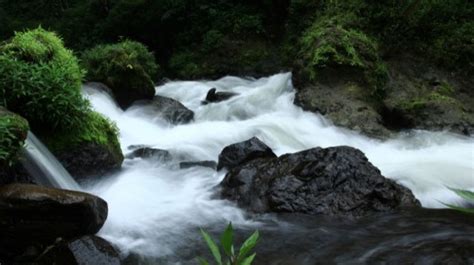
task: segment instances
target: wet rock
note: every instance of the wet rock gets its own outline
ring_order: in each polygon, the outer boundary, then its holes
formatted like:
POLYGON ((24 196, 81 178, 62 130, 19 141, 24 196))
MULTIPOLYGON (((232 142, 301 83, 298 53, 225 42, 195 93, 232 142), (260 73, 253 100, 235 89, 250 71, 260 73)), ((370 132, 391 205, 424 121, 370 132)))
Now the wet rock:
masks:
POLYGON ((70 265, 118 265, 122 264, 119 254, 115 248, 107 241, 99 236, 88 235, 69 241, 63 241, 58 243, 47 251, 40 257, 39 262, 43 264, 70 265))
POLYGON ((382 176, 379 170, 371 164, 362 152, 357 149, 345 146, 322 149, 316 148, 293 154, 289 154, 276 158, 257 159, 232 169, 226 176, 221 184, 223 197, 237 202, 240 206, 255 212, 292 212, 312 214, 338 215, 354 217, 358 217, 378 212, 391 211, 403 207, 416 207, 420 205, 413 195, 410 190, 382 176))
POLYGON ((184 162, 180 162, 179 165, 180 169, 184 169, 194 167, 207 167, 215 170, 217 167, 217 163, 214 161, 186 161, 184 162))
POLYGON ((124 158, 120 150, 116 150, 106 145, 103 145, 92 142, 86 142, 73 148, 54 153, 55 155, 68 172, 77 180, 81 180, 93 178, 98 176, 102 176, 113 171, 120 169, 124 158))
POLYGON ((185 124, 191 122, 194 118, 194 112, 185 107, 183 104, 178 101, 171 98, 160 96, 156 96, 151 100, 141 100, 134 103, 133 107, 138 107, 141 111, 145 111, 149 115, 153 117, 159 117, 173 124, 185 124))
POLYGON ((10 255, 23 250, 25 247, 33 245, 46 245, 54 243, 57 238, 69 239, 88 234, 93 234, 97 233, 104 223, 107 217, 108 210, 107 203, 100 198, 87 193, 49 188, 35 185, 21 184, 11 184, 0 187, 0 256, 10 255))
POLYGON ((237 95, 237 93, 229 92, 217 92, 217 89, 215 88, 211 88, 206 95, 205 104, 209 103, 218 102, 224 101, 232 97, 237 95))
POLYGON ((147 147, 141 147, 131 152, 130 154, 126 155, 126 158, 131 159, 135 158, 152 159, 159 160, 165 162, 171 161, 173 157, 170 155, 169 151, 165 150, 147 147))
POLYGON ((258 158, 271 158, 276 157, 271 148, 257 138, 254 137, 249 140, 233 144, 228 146, 223 149, 219 155, 217 169, 218 170, 225 168, 230 169, 242 164, 258 158))
POLYGON ((384 121, 382 116, 370 104, 365 101, 367 96, 361 91, 360 85, 354 84, 345 84, 338 87, 331 87, 319 84, 308 86, 298 90, 295 99, 295 104, 301 107, 305 110, 321 114, 330 119, 335 125, 347 128, 371 137, 384 139, 390 136, 391 132, 383 126, 384 121))

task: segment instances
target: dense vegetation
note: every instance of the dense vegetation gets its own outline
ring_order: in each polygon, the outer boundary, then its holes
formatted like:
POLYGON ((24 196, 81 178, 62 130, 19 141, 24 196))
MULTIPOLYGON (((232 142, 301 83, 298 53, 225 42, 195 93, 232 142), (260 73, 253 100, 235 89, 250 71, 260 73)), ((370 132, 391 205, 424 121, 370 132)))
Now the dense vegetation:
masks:
POLYGON ((25 139, 29 128, 26 120, 19 116, 7 111, 0 106, 0 167, 7 166, 14 161, 20 149, 23 145, 25 139))
POLYGON ((295 45, 309 29, 330 23, 337 17, 342 27, 341 34, 348 34, 352 37, 370 39, 379 47, 383 56, 394 56, 401 52, 416 53, 450 69, 473 69, 474 8, 472 2, 467 0, 408 0, 400 1, 352 0, 348 1, 326 0, 229 1, 189 0, 172 1, 168 0, 153 1, 149 0, 133 1, 129 0, 83 1, 76 0, 32 1, 11 1, 1 0, 0 5, 0 38, 5 39, 11 37, 14 31, 41 25, 56 31, 64 37, 67 45, 79 51, 104 43, 116 42, 122 38, 127 38, 142 42, 154 51, 158 61, 167 76, 190 77, 217 75, 231 71, 237 74, 243 66, 249 69, 245 72, 266 73, 269 64, 278 64, 279 68, 292 67, 299 50, 295 45))
MULTIPOLYGON (((117 131, 113 124, 99 114, 92 111, 87 100, 81 96, 81 86, 84 72, 80 67, 77 59, 70 50, 66 49, 58 36, 41 28, 16 33, 14 37, 0 45, 0 105, 19 114, 28 121, 33 131, 43 137, 55 151, 59 151, 90 142, 105 146, 109 149, 121 154, 117 138, 117 131)), ((1 132, 7 135, 3 139, 6 144, 21 146, 21 141, 8 140, 16 135, 7 130, 1 132)), ((7 122, 11 120, 10 116, 5 116, 7 122)), ((16 124, 24 127, 22 122, 16 124)), ((15 146, 14 150, 19 147, 15 146)))
POLYGON ((153 79, 157 78, 158 67, 155 62, 153 55, 149 52, 145 46, 137 42, 127 40, 116 44, 104 45, 99 45, 89 50, 85 51, 82 57, 82 64, 88 71, 86 76, 87 80, 96 81, 104 83, 111 89, 119 104, 125 107, 129 106, 133 101, 141 99, 150 99, 154 97, 155 92, 153 79))

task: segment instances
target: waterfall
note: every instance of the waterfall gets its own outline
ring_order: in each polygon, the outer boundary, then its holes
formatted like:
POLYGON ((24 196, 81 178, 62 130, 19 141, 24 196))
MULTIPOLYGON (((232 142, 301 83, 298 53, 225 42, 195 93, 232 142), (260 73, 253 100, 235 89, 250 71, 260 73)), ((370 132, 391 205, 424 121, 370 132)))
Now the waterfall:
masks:
POLYGON ((41 184, 69 190, 81 190, 81 188, 78 184, 56 158, 41 142, 31 131, 27 134, 26 145, 23 151, 24 158, 22 161, 23 165, 30 175, 32 176, 41 184))

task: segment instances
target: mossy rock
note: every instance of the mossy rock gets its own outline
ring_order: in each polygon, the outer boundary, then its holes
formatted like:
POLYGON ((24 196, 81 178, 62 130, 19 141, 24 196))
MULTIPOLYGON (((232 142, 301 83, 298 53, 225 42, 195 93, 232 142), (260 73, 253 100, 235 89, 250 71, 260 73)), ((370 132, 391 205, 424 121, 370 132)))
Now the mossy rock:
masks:
POLYGON ((379 56, 378 51, 377 43, 363 32, 353 28, 351 26, 347 19, 339 16, 326 16, 317 19, 303 34, 299 41, 299 56, 301 65, 297 67, 302 72, 301 75, 310 82, 315 82, 326 76, 325 71, 328 69, 336 69, 337 71, 350 72, 356 77, 354 81, 364 83, 369 89, 371 95, 378 98, 382 98, 384 93, 384 86, 387 79, 387 72, 385 66, 379 56))
POLYGON ((19 152, 23 146, 29 129, 28 123, 25 119, 18 115, 8 111, 0 106, 0 168, 11 166, 16 160, 19 152))
POLYGON ((127 40, 116 44, 100 45, 85 52, 82 57, 82 63, 87 72, 86 77, 88 81, 94 81, 103 83, 110 87, 119 105, 123 108, 128 108, 135 100, 149 99, 151 100, 155 94, 153 78, 157 78, 158 66, 154 60, 153 54, 150 53, 145 46, 137 42, 127 40))
POLYGON ((104 175, 109 172, 120 168, 124 158, 118 140, 118 129, 115 124, 97 112, 90 111, 87 115, 83 124, 68 131, 59 131, 46 135, 40 135, 46 144, 70 173, 77 179, 87 178, 104 175))
POLYGON ((16 33, 12 39, 0 46, 0 100, 0 104, 17 113, 27 119, 34 130, 52 131, 58 129, 65 129, 80 121, 89 108, 89 103, 81 96, 81 81, 84 73, 79 67, 77 60, 71 51, 65 48, 60 38, 54 33, 46 31, 40 27, 33 30, 16 33))

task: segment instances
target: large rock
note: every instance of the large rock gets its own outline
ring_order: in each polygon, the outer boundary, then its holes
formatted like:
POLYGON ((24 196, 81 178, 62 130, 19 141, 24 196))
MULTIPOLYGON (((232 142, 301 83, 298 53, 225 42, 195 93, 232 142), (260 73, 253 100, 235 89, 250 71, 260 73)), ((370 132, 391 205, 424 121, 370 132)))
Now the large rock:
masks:
POLYGON ((225 147, 219 155, 218 161, 217 170, 224 168, 231 169, 237 166, 250 161, 257 158, 272 158, 276 156, 271 149, 264 143, 257 138, 254 137, 246 141, 233 144, 225 147))
POLYGON ((194 118, 194 112, 185 107, 182 103, 174 99, 162 96, 156 96, 151 100, 144 100, 136 101, 133 106, 141 109, 139 110, 144 111, 149 115, 153 117, 159 117, 173 124, 185 124, 191 122, 194 118))
POLYGON ((87 193, 49 188, 40 186, 24 184, 11 184, 0 187, 0 257, 10 255, 28 246, 37 245, 46 245, 54 243, 57 238, 70 239, 84 235, 97 233, 104 223, 107 217, 108 210, 107 203, 100 198, 87 193))
POLYGON ((388 211, 403 207, 419 206, 419 203, 408 189, 382 176, 379 170, 371 164, 361 151, 347 146, 325 148, 316 148, 293 154, 289 154, 273 159, 257 159, 232 169, 221 183, 223 197, 236 201, 240 206, 255 212, 294 212, 312 214, 339 215, 358 217, 372 213, 388 211))
POLYGON ((69 241, 63 241, 57 244, 40 257, 40 263, 44 264, 67 265, 121 265, 121 260, 119 254, 115 248, 108 242, 102 238, 92 235, 88 235, 69 241))
POLYGON ((116 150, 107 145, 103 145, 92 142, 86 142, 71 149, 55 152, 56 157, 70 174, 77 180, 82 180, 104 175, 113 171, 120 169, 124 158, 120 150, 116 150))

